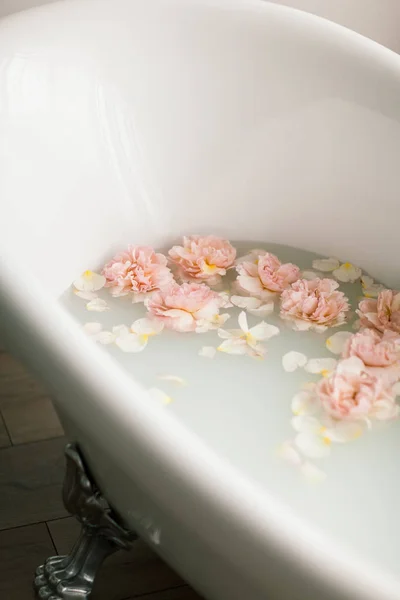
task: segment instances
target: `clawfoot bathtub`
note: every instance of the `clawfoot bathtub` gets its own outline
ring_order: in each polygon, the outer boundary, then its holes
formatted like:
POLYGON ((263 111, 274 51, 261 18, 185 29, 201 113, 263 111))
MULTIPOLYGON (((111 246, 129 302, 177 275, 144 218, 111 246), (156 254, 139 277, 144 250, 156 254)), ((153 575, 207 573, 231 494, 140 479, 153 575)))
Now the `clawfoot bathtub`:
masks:
MULTIPOLYGON (((68 451, 70 468, 78 470, 66 504, 84 522, 84 535, 75 553, 61 564, 50 561, 37 573, 36 588, 43 597, 70 600, 87 597, 97 567, 108 552, 131 544, 137 532, 208 600, 340 600, 397 600, 400 596, 400 522, 397 509, 396 473, 378 489, 368 489, 368 472, 363 461, 350 496, 340 481, 319 502, 281 465, 261 480, 232 461, 222 449, 229 436, 229 420, 220 435, 220 445, 210 445, 168 414, 149 404, 142 388, 128 377, 108 355, 89 341, 57 300, 82 269, 100 262, 131 241, 162 247, 186 232, 213 233, 235 239, 278 242, 353 261, 393 288, 399 287, 400 91, 400 57, 373 42, 317 17, 255 0, 65 0, 10 17, 0 23, 0 86, 1 118, 0 165, 0 286, 1 334, 7 347, 26 361, 48 383, 72 445, 68 451), (363 497, 375 497, 376 513, 365 514, 363 497), (74 591, 68 583, 74 570, 74 591)), ((398 445, 386 457, 394 462, 398 445)))

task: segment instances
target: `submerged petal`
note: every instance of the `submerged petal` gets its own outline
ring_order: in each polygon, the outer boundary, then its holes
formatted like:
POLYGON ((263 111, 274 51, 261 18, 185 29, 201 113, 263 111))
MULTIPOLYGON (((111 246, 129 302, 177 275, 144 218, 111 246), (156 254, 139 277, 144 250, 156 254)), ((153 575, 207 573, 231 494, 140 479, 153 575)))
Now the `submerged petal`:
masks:
POLYGON ((308 433, 299 433, 295 439, 295 443, 303 455, 312 458, 322 458, 330 454, 331 446, 331 442, 328 438, 324 438, 320 436, 314 434, 308 433))
POLYGON ((173 399, 160 389, 158 388, 151 388, 147 391, 151 399, 156 403, 162 405, 166 405, 170 404, 173 400, 173 399))
POLYGON ((178 386, 182 386, 182 387, 186 385, 186 382, 182 377, 173 375, 161 375, 157 377, 159 378, 157 379, 167 381, 175 384, 178 386))
POLYGON ((102 312, 106 311, 110 309, 106 301, 100 298, 95 298, 86 304, 86 309, 90 311, 101 312, 102 312))
POLYGON ((73 282, 74 287, 79 291, 87 292, 100 290, 104 286, 106 282, 106 278, 104 276, 89 270, 87 270, 78 278, 73 282))
POLYGON ((345 283, 347 282, 352 283, 361 277, 362 273, 362 269, 352 264, 353 263, 346 262, 336 269, 333 272, 334 277, 340 281, 345 283))
POLYGON ((340 266, 340 263, 338 259, 331 257, 332 258, 324 259, 318 259, 313 261, 312 264, 313 268, 323 272, 330 272, 336 269, 340 266))
POLYGON ((249 331, 246 313, 243 311, 239 314, 238 321, 239 325, 243 332, 248 333, 249 331))
POLYGON ((116 345, 124 352, 129 353, 134 353, 141 352, 146 346, 148 341, 147 336, 143 335, 138 335, 133 333, 129 333, 121 336, 117 336, 115 340, 116 345))
POLYGON ((304 367, 307 361, 307 358, 305 354, 295 351, 291 351, 287 353, 282 357, 282 366, 286 372, 293 372, 300 367, 304 367))
POLYGON ((305 370, 310 373, 327 375, 336 367, 337 363, 336 359, 330 358, 314 358, 309 360, 305 366, 305 370))
POLYGON ((275 302, 271 301, 270 302, 263 304, 257 308, 252 309, 248 309, 249 313, 255 316, 262 317, 260 318, 267 316, 267 315, 272 313, 274 309, 274 303, 275 302))
POLYGON ((334 354, 341 354, 345 344, 349 338, 354 334, 348 331, 341 331, 336 333, 329 337, 326 341, 326 345, 327 349, 331 351, 334 354))
POLYGON ((164 325, 162 322, 146 318, 141 318, 132 323, 131 328, 131 332, 135 333, 139 335, 155 335, 160 333, 164 329, 164 325))
POLYGON ((262 320, 260 323, 248 330, 248 335, 256 340, 263 341, 269 339, 274 336, 278 335, 280 332, 279 328, 273 325, 267 323, 262 320))
POLYGON ((320 469, 315 465, 308 461, 306 461, 301 464, 300 469, 302 473, 309 481, 316 482, 320 482, 325 480, 327 476, 325 472, 320 469))
POLYGON ((313 390, 306 389, 297 393, 292 399, 291 408, 294 415, 300 416, 313 414, 316 410, 318 406, 318 399, 316 395, 313 390))
POLYGON ((252 309, 256 309, 261 306, 262 302, 259 298, 234 295, 230 298, 232 304, 240 308, 247 309, 247 310, 252 309))
POLYGON ((216 356, 217 349, 211 346, 204 346, 198 351, 199 356, 201 356, 209 358, 214 358, 215 354, 216 356))
POLYGON ((248 348, 247 344, 245 340, 237 339, 226 339, 217 349, 218 351, 223 352, 228 354, 239 355, 243 355, 248 353, 248 348))
POLYGON ((74 290, 74 294, 78 297, 83 299, 89 301, 93 300, 97 298, 97 294, 94 292, 88 291, 84 291, 74 290))

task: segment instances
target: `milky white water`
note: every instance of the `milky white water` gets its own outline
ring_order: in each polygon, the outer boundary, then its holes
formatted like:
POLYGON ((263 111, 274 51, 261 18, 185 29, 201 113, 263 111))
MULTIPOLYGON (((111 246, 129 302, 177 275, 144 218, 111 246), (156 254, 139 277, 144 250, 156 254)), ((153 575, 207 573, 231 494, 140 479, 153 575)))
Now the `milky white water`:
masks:
MULTIPOLYGON (((336 540, 395 573, 399 573, 400 537, 400 519, 398 515, 400 480, 398 463, 400 454, 400 425, 398 421, 379 424, 356 441, 342 445, 335 444, 329 457, 312 461, 328 475, 324 481, 312 484, 298 471, 279 457, 277 450, 286 439, 293 439, 291 400, 303 382, 319 380, 320 375, 312 375, 301 369, 289 374, 282 368, 282 356, 293 349, 312 357, 334 357, 325 347, 325 340, 339 330, 351 330, 355 314, 344 327, 329 329, 323 333, 294 331, 279 318, 278 303, 274 312, 263 319, 280 328, 280 334, 265 342, 269 352, 263 360, 217 352, 213 360, 197 354, 203 346, 218 346, 222 341, 214 330, 204 334, 178 333, 166 330, 162 334, 152 337, 143 352, 132 354, 123 352, 114 345, 103 346, 126 372, 146 388, 160 388, 172 398, 173 402, 163 407, 242 472, 288 504, 299 514, 315 523, 336 540), (184 379, 184 387, 159 378, 170 374, 184 379)), ((62 306, 82 324, 92 321, 101 322, 106 330, 120 324, 130 326, 133 321, 146 315, 144 304, 133 304, 128 297, 112 298, 107 288, 99 291, 98 295, 109 303, 110 311, 98 313, 86 311, 86 301, 79 298, 69 288, 61 298, 62 306)), ((274 244, 232 242, 241 257, 253 248, 263 248, 277 255, 281 262, 293 262, 303 269, 312 270, 312 261, 320 256, 309 252, 274 244)), ((354 311, 362 295, 360 280, 354 283, 341 284, 339 289, 346 294, 354 311)), ((237 318, 242 309, 234 307, 220 312, 228 312, 232 315, 223 327, 229 329, 238 328, 237 318)), ((224 280, 223 289, 228 289, 237 274, 232 270, 224 280)), ((262 319, 248 314, 249 325, 253 326, 262 319)))

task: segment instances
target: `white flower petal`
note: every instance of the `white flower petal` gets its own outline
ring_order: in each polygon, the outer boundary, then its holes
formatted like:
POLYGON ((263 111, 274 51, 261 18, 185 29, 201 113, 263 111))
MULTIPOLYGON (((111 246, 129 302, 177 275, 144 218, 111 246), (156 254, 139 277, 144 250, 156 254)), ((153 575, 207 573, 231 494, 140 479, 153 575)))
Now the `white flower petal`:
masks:
POLYGON ((324 259, 318 259, 313 261, 312 264, 313 268, 323 272, 330 272, 338 268, 340 264, 339 260, 335 258, 331 257, 332 258, 324 259))
POLYGON ((97 294, 95 292, 74 290, 74 294, 78 297, 83 299, 89 301, 93 300, 97 298, 97 294))
POLYGON ((113 334, 120 337, 130 335, 130 331, 128 327, 124 325, 116 325, 118 326, 114 326, 112 329, 113 334))
POLYGON ((131 332, 140 335, 155 335, 160 333, 164 329, 164 325, 162 322, 146 318, 141 318, 132 323, 131 328, 131 332))
POLYGON ((309 270, 306 270, 301 273, 301 277, 302 279, 311 280, 318 278, 320 278, 321 275, 322 274, 317 272, 309 270))
POLYGON ((226 339, 217 349, 218 351, 223 352, 228 354, 239 355, 243 355, 248 353, 248 346, 244 340, 232 339, 226 339))
POLYGON ((186 385, 186 381, 181 377, 173 375, 161 375, 157 377, 159 378, 157 379, 162 380, 170 382, 182 387, 186 385))
POLYGON ((348 331, 341 331, 336 333, 329 337, 326 341, 326 346, 328 350, 334 354, 341 354, 345 344, 349 338, 354 334, 348 331))
POLYGON ((266 316, 272 313, 274 309, 274 303, 275 302, 271 301, 269 303, 263 304, 257 308, 253 309, 248 309, 249 313, 255 316, 261 317, 261 318, 266 316))
POLYGON ((309 330, 312 326, 312 323, 310 322, 299 319, 295 319, 291 322, 292 328, 296 331, 305 331, 309 330))
POLYGON ((291 408, 294 415, 300 416, 313 414, 316 410, 318 406, 318 399, 316 395, 313 390, 304 389, 296 394, 292 399, 291 408))
POLYGON ((230 300, 232 304, 240 308, 247 309, 247 310, 252 309, 256 309, 261 306, 262 302, 259 298, 252 297, 248 297, 233 295, 230 300))
POLYGON ((300 470, 303 475, 310 481, 315 482, 321 482, 325 480, 327 476, 326 473, 313 464, 308 461, 304 461, 300 466, 300 470))
POLYGON ((374 283, 374 279, 370 277, 365 275, 361 277, 361 282, 364 296, 370 298, 377 298, 380 293, 386 289, 382 284, 374 283))
POLYGON ((358 438, 362 435, 364 431, 364 427, 361 423, 347 422, 338 422, 332 428, 327 428, 326 432, 326 436, 330 438, 333 441, 339 443, 345 443, 354 440, 358 438))
POLYGON ((230 339, 239 338, 243 335, 243 331, 239 329, 235 330, 230 330, 218 329, 217 333, 220 338, 225 339, 230 339))
POLYGON ((278 455, 290 464, 294 466, 300 466, 302 463, 302 459, 296 448, 295 448, 291 442, 286 442, 278 448, 278 455))
POLYGON ((307 433, 299 433, 295 439, 295 443, 303 455, 312 458, 322 458, 330 454, 330 449, 331 443, 328 438, 323 438, 319 436, 313 434, 307 433))
POLYGON ((400 382, 398 382, 394 384, 392 388, 394 396, 400 396, 400 382))
POLYGON ((293 372, 300 367, 304 367, 307 361, 307 357, 302 353, 295 351, 291 351, 287 353, 282 357, 282 366, 286 372, 293 372))
POLYGON ((345 283, 350 282, 348 283, 353 283, 362 276, 362 270, 358 267, 352 264, 353 263, 346 262, 338 268, 333 271, 333 276, 340 281, 345 283))
POLYGON ((338 363, 337 370, 338 373, 349 373, 360 374, 361 372, 367 370, 362 360, 355 356, 350 357, 350 358, 343 360, 338 363))
POLYGON ((246 313, 243 310, 239 315, 238 319, 238 323, 243 332, 248 333, 249 331, 246 313))
POLYGON ((199 356, 207 357, 212 359, 216 355, 217 349, 211 346, 204 346, 198 351, 199 356))
POLYGON ((333 370, 336 366, 337 362, 334 358, 314 358, 309 360, 305 366, 305 370, 310 373, 317 374, 327 374, 333 370))
POLYGON ((251 337, 258 341, 263 341, 269 339, 274 336, 278 335, 280 332, 279 328, 273 325, 267 323, 262 320, 260 323, 250 329, 248 333, 251 337))
POLYGON ((93 336, 93 339, 103 345, 107 345, 113 343, 115 340, 115 336, 112 332, 108 331, 102 331, 97 334, 93 336))
POLYGON ((100 289, 105 285, 106 281, 105 277, 99 274, 89 270, 87 270, 77 279, 73 283, 74 287, 79 291, 88 292, 92 291, 96 291, 100 289))
POLYGON ((89 335, 95 335, 99 333, 102 329, 103 327, 101 323, 95 322, 89 322, 83 325, 83 330, 89 335))
POLYGON ((151 399, 156 403, 162 405, 167 405, 174 401, 173 400, 173 399, 164 392, 158 388, 151 388, 147 391, 151 399))
POLYGON ((147 336, 129 333, 121 336, 117 336, 115 340, 115 344, 124 352, 129 353, 135 353, 140 352, 146 347, 147 343, 147 336))
POLYGON ((90 311, 101 312, 103 312, 110 309, 106 301, 100 298, 95 298, 86 304, 86 309, 90 311))
POLYGON ((322 427, 320 421, 316 418, 311 416, 305 415, 307 416, 296 416, 292 418, 291 422, 292 426, 297 432, 302 433, 307 433, 318 434, 322 427))
POLYGON ((233 306, 229 293, 229 291, 223 291, 219 293, 219 296, 223 299, 224 303, 223 308, 229 308, 233 306))
POLYGON ((352 326, 352 329, 356 331, 358 331, 359 330, 361 326, 361 322, 360 319, 356 319, 358 320, 355 320, 352 326))
POLYGON ((237 281, 240 287, 244 290, 249 293, 259 294, 263 291, 263 287, 258 277, 253 277, 246 275, 238 275, 237 281))

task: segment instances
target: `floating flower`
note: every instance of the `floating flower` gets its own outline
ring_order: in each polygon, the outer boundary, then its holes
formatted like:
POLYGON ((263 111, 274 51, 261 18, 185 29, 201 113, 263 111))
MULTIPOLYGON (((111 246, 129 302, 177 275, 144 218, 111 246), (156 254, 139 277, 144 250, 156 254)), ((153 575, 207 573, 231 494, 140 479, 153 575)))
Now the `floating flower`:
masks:
POLYGON ((349 309, 348 301, 342 292, 337 291, 338 283, 331 279, 317 279, 309 281, 304 279, 296 281, 291 287, 283 291, 281 298, 281 308, 280 312, 282 319, 291 320, 295 329, 300 330, 305 330, 313 328, 318 331, 322 331, 329 327, 334 327, 342 325, 345 321, 346 314, 349 309))
POLYGON ((295 351, 291 351, 287 353, 282 357, 282 366, 286 372, 294 372, 297 368, 301 368, 305 366, 307 362, 307 358, 305 354, 295 351))
POLYGON ((115 344, 123 351, 129 353, 134 353, 141 352, 147 345, 150 336, 158 335, 162 331, 164 326, 163 323, 157 322, 146 318, 142 318, 134 322, 129 329, 124 325, 120 325, 113 328, 113 333, 115 336, 115 344))
POLYGON ((198 355, 204 357, 213 359, 212 358, 216 355, 217 349, 211 346, 204 346, 199 350, 198 355))
POLYGON ((80 277, 73 282, 76 291, 75 292, 78 296, 84 299, 91 300, 97 297, 94 293, 104 287, 106 280, 104 276, 94 272, 90 270, 85 270, 80 277))
POLYGON ((215 236, 204 236, 195 235, 183 237, 183 246, 173 246, 169 252, 172 262, 179 266, 181 275, 190 279, 203 280, 210 284, 217 283, 229 268, 233 266, 236 255, 236 250, 228 241, 215 236))
POLYGON ((295 416, 292 420, 292 427, 298 432, 295 438, 294 442, 296 446, 304 456, 311 458, 322 458, 330 454, 332 443, 345 443, 356 439, 361 436, 364 430, 360 423, 337 421, 333 419, 325 418, 321 420, 311 416, 295 416))
POLYGON ((254 357, 262 357, 266 354, 266 349, 260 342, 264 341, 278 334, 280 329, 263 321, 251 328, 248 327, 246 313, 243 311, 239 314, 238 321, 240 329, 236 330, 227 330, 219 329, 218 332, 219 337, 225 340, 217 349, 222 352, 230 354, 242 355, 247 354, 254 357))
POLYGON ((374 328, 382 333, 386 330, 390 330, 400 334, 400 292, 393 290, 385 290, 380 292, 377 299, 370 299, 362 300, 359 304, 359 310, 356 311, 360 318, 361 326, 369 328, 374 328))
POLYGON ((364 296, 368 298, 377 298, 381 292, 387 289, 383 285, 375 283, 372 277, 367 276, 363 276, 361 279, 362 288, 364 296))
POLYGON ((318 397, 315 392, 316 384, 312 383, 312 384, 295 394, 295 395, 292 399, 291 408, 294 415, 298 416, 309 415, 313 414, 317 411, 320 406, 320 402, 318 397))
POLYGON ((326 346, 328 350, 329 350, 334 354, 341 354, 345 345, 349 338, 351 338, 353 334, 348 331, 341 331, 335 333, 326 340, 326 346))
POLYGON ((397 364, 400 366, 400 336, 391 331, 386 330, 382 336, 376 330, 368 329, 364 329, 360 332, 352 335, 347 340, 343 348, 342 357, 347 358, 355 356, 361 359, 366 366, 373 367, 388 367, 397 364))
POLYGON ((300 269, 295 265, 291 263, 282 264, 276 256, 265 251, 259 251, 259 255, 251 254, 253 260, 238 262, 236 269, 238 273, 237 282, 241 290, 245 291, 251 295, 264 300, 269 297, 280 293, 299 278, 300 274, 300 269))
POLYGON ((110 309, 106 301, 102 299, 98 298, 95 298, 89 301, 86 305, 86 309, 90 311, 101 312, 103 312, 110 309))
POLYGON ((289 464, 298 468, 302 475, 311 482, 320 482, 326 479, 326 474, 314 464, 304 459, 295 446, 293 442, 287 441, 279 448, 278 452, 279 456, 289 464))
POLYGON ((255 316, 264 317, 273 312, 274 308, 274 303, 272 300, 264 304, 261 299, 254 297, 248 297, 233 295, 230 299, 232 305, 242 308, 246 310, 251 314, 255 316))
POLYGON ((325 410, 334 418, 345 420, 352 420, 374 418, 381 420, 391 419, 397 416, 399 409, 395 402, 395 395, 391 387, 387 385, 383 378, 373 376, 367 372, 364 363, 358 358, 354 356, 340 362, 335 371, 330 377, 323 379, 317 384, 316 392, 325 410))
POLYGON ((337 364, 336 360, 332 358, 313 358, 308 361, 304 368, 308 372, 314 374, 320 374, 324 377, 328 377, 335 368, 337 364))
POLYGON ((173 277, 171 272, 167 265, 167 259, 163 254, 157 253, 150 247, 138 246, 134 246, 130 245, 127 250, 116 254, 113 259, 106 264, 102 272, 106 280, 105 286, 110 288, 113 296, 123 296, 131 293, 134 302, 144 301, 148 294, 152 292, 160 289, 173 281, 173 277))
POLYGON ((184 283, 180 285, 173 283, 163 289, 156 292, 146 301, 146 305, 152 318, 163 323, 167 328, 182 332, 196 331, 201 332, 217 328, 229 315, 219 315, 219 310, 224 304, 224 299, 216 292, 203 283, 184 283))
POLYGON ((84 332, 94 341, 105 345, 113 343, 115 339, 115 335, 109 331, 104 331, 102 324, 95 322, 87 322, 83 327, 84 332))
POLYGON ((362 270, 358 267, 349 262, 342 263, 341 265, 339 260, 333 257, 326 259, 319 259, 312 261, 313 268, 323 272, 332 272, 334 277, 340 281, 346 283, 353 283, 362 276, 362 270))

